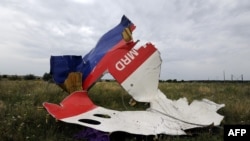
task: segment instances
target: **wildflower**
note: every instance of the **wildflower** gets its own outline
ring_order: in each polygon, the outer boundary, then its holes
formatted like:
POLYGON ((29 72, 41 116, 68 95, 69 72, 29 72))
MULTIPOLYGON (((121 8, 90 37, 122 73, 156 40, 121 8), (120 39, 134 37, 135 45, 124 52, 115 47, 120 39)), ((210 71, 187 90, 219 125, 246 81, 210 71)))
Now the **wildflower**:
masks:
POLYGON ((86 128, 86 129, 81 131, 75 135, 74 136, 75 139, 87 139, 89 141, 109 141, 109 134, 105 132, 100 131, 90 128, 86 128))

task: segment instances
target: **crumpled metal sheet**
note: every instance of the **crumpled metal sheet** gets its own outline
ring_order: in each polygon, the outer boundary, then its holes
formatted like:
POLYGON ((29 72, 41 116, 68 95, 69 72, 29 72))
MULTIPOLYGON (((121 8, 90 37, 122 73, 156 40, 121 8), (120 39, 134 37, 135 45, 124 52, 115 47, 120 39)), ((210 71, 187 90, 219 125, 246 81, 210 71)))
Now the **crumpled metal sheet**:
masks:
POLYGON ((196 100, 189 104, 185 98, 182 98, 178 100, 172 100, 167 98, 158 88, 158 83, 161 65, 161 60, 159 51, 150 43, 147 44, 130 52, 132 50, 123 50, 119 53, 121 56, 109 62, 108 71, 135 100, 150 103, 150 108, 144 111, 120 111, 109 109, 95 105, 92 102, 87 95, 87 91, 78 91, 73 93, 64 99, 59 105, 48 103, 44 103, 44 106, 51 115, 60 120, 65 122, 77 124, 97 129, 106 132, 123 131, 135 134, 150 135, 162 134, 173 135, 186 135, 185 130, 198 127, 205 127, 212 124, 216 126, 219 126, 224 117, 216 112, 218 110, 226 105, 222 104, 218 104, 206 99, 200 101, 196 100))
MULTIPOLYGON (((208 100, 200 101, 196 101, 193 106, 188 106, 185 99, 181 99, 177 101, 172 101, 167 105, 169 109, 185 109, 188 111, 183 114, 182 110, 178 111, 179 110, 170 111, 176 114, 171 114, 160 112, 161 109, 153 110, 155 109, 149 109, 145 111, 120 111, 109 109, 103 107, 92 105, 93 104, 87 105, 79 105, 72 106, 65 104, 61 103, 61 109, 53 110, 52 106, 56 106, 49 103, 44 103, 44 105, 50 114, 56 118, 60 120, 65 122, 70 123, 81 125, 99 130, 106 132, 122 131, 135 134, 148 135, 166 134, 169 135, 186 135, 185 130, 198 127, 205 127, 210 125, 214 123, 214 125, 218 125, 223 118, 223 116, 216 114, 214 110, 224 106, 213 103, 206 101, 208 100), (83 110, 84 112, 77 114, 73 116, 65 117, 60 117, 60 112, 65 113, 74 111, 75 110, 79 111, 83 110), (91 107, 90 109, 86 110, 86 107, 91 107), (177 115, 179 117, 173 117, 177 115)), ((80 100, 81 98, 83 103, 88 98, 86 93, 82 91, 78 91, 71 94, 69 97, 74 97, 80 94, 81 95, 86 95, 76 99, 80 100)))

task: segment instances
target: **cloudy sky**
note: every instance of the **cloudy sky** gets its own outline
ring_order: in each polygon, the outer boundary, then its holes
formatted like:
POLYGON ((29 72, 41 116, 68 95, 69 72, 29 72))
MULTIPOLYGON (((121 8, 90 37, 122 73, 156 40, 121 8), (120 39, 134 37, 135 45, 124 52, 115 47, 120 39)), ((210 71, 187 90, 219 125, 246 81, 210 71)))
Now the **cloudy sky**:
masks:
POLYGON ((0 0, 0 74, 14 74, 21 75, 32 74, 42 76, 45 72, 49 72, 50 67, 49 60, 51 55, 84 55, 93 48, 98 40, 101 36, 120 22, 122 15, 126 15, 136 26, 134 33, 134 39, 140 39, 139 45, 143 45, 147 42, 151 42, 160 50, 162 59, 161 79, 194 80, 223 80, 225 75, 226 80, 236 79, 240 80, 242 75, 245 80, 250 80, 250 0, 141 0, 36 0, 0 0))

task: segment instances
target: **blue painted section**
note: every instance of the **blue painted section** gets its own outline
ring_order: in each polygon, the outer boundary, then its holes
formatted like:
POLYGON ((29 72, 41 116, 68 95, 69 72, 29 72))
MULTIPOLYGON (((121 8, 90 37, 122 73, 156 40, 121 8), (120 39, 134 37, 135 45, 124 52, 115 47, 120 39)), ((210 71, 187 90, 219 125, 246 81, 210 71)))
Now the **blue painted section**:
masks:
POLYGON ((54 80, 57 84, 62 84, 67 77, 70 72, 82 72, 83 76, 83 80, 81 81, 85 81, 85 80, 92 71, 101 60, 104 56, 106 54, 122 40, 123 40, 122 33, 124 29, 134 24, 125 16, 123 16, 120 23, 115 27, 103 35, 99 40, 94 48, 87 54, 84 57, 71 55, 57 56, 51 56, 50 61, 50 65, 51 69, 50 72, 53 76, 54 80))

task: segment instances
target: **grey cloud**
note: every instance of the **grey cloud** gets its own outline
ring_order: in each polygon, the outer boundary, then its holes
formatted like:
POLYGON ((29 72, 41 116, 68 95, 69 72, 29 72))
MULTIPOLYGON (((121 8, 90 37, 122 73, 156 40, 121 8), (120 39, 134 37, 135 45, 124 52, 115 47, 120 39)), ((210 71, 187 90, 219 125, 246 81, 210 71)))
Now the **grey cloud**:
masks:
MULTIPOLYGON (((110 1, 112 0, 80 2, 82 0, 44 0, 28 1, 2 0, 0 8, 0 28, 1 32, 0 37, 5 40, 0 41, 0 47, 16 56, 22 56, 24 61, 32 58, 41 61, 38 63, 43 64, 44 72, 48 70, 49 64, 47 64, 51 55, 74 54, 79 55, 83 55, 93 48, 100 37, 106 32, 120 22, 120 18, 124 14, 134 22, 137 28, 134 32, 134 37, 141 40, 140 44, 147 42, 153 42, 160 51, 163 59, 161 77, 164 79, 172 78, 185 79, 199 79, 216 78, 216 76, 220 76, 223 69, 229 73, 244 73, 247 79, 250 79, 248 72, 247 62, 250 51, 249 47, 250 23, 250 9, 249 11, 250 3, 248 0, 235 1, 237 0, 224 0, 220 1, 206 0, 188 0, 186 1, 174 0, 167 1, 163 0, 139 0, 131 2, 122 0, 110 1), (235 66, 240 69, 232 69, 235 66)), ((34 74, 38 71, 34 70, 34 74)))

